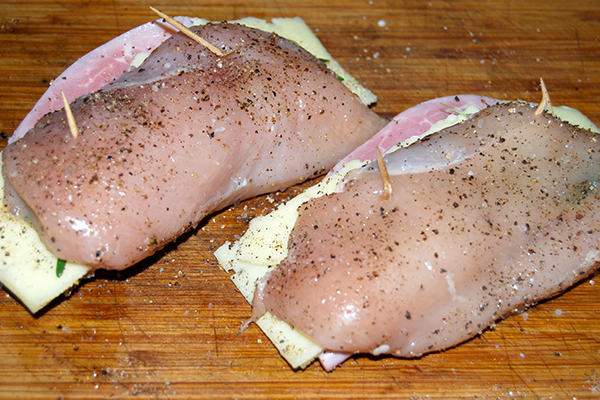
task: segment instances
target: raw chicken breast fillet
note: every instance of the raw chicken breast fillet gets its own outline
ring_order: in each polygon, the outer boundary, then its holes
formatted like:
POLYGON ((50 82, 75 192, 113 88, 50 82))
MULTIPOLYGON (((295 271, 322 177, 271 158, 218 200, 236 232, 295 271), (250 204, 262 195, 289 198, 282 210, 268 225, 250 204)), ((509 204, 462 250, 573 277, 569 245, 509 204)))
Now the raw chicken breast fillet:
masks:
POLYGON ((63 109, 46 115, 24 137, 8 146, 3 152, 6 193, 13 210, 31 220, 48 248, 59 258, 97 268, 123 269, 147 257, 196 224, 210 212, 245 198, 284 188, 327 171, 339 160, 381 128, 385 122, 367 108, 321 62, 295 44, 276 35, 234 24, 221 23, 192 28, 202 37, 230 55, 218 57, 181 33, 175 34, 156 49, 142 65, 96 92, 80 97, 71 104, 80 135, 71 137, 63 109))
POLYGON ((596 135, 562 122, 549 114, 534 115, 534 105, 519 102, 494 105, 472 116, 468 120, 384 157, 394 190, 391 198, 384 201, 382 177, 374 162, 347 175, 342 191, 312 200, 300 207, 298 220, 291 234, 288 257, 259 282, 254 298, 254 320, 266 311, 288 322, 329 351, 348 354, 358 352, 413 357, 454 346, 479 333, 498 319, 558 293, 596 270, 600 256, 600 198, 598 192, 600 169, 600 145, 596 135))

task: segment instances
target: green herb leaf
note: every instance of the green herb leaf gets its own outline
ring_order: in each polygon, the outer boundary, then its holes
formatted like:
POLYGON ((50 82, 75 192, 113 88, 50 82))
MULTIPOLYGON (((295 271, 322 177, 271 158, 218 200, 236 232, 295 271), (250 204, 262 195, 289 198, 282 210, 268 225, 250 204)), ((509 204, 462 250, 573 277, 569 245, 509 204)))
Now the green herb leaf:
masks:
POLYGON ((340 76, 338 76, 338 80, 341 82, 345 81, 344 80, 344 78, 340 76))
POLYGON ((321 62, 326 63, 328 63, 330 60, 329 59, 319 58, 318 58, 321 62))
POLYGON ((65 260, 58 259, 57 262, 56 275, 59 279, 61 277, 63 273, 65 268, 66 262, 65 260))
POLYGON ((469 114, 463 111, 461 111, 445 104, 444 103, 440 103, 442 106, 446 107, 455 112, 459 114, 465 116, 463 117, 468 117, 469 115, 469 114))

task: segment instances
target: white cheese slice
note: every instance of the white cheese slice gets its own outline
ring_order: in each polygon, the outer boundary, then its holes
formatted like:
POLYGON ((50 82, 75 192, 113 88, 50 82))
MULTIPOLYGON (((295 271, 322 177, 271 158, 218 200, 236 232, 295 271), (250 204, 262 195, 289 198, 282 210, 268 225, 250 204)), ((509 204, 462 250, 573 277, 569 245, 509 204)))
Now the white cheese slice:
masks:
MULTIPOLYGON (((0 281, 33 313, 37 312, 55 298, 70 288, 89 272, 89 267, 78 264, 67 263, 61 277, 57 277, 57 259, 46 247, 41 241, 37 233, 30 224, 11 214, 4 205, 4 179, 0 173, 0 200, 3 205, 0 209, 0 281)), ((0 170, 2 167, 2 160, 0 156, 0 170)))
MULTIPOLYGON (((44 245, 35 231, 29 224, 14 216, 3 207, 0 211, 0 282, 29 309, 31 313, 35 313, 76 284, 89 273, 90 267, 77 264, 67 263, 64 271, 60 278, 56 277, 57 259, 44 245)), ((245 18, 233 22, 275 33, 300 45, 318 58, 328 60, 327 65, 339 76, 344 77, 343 83, 367 105, 376 102, 376 96, 362 86, 336 63, 315 35, 300 17, 293 18, 275 18, 272 23, 256 18, 245 18)), ((130 65, 139 66, 150 53, 141 52, 137 54, 130 65)), ((195 18, 192 25, 207 24, 207 20, 195 18)), ((3 180, 0 180, 0 200, 3 200, 4 192, 3 180)), ((288 333, 280 333, 284 338, 288 333)))
MULTIPOLYGON (((325 178, 318 184, 308 189, 271 213, 265 216, 256 218, 251 221, 248 229, 241 239, 233 244, 227 243, 216 250, 214 254, 223 268, 229 271, 233 270, 232 280, 249 303, 252 303, 256 282, 266 274, 272 266, 275 266, 287 256, 287 244, 289 240, 289 236, 298 216, 297 211, 298 207, 311 199, 335 192, 339 184, 347 172, 363 165, 359 160, 348 163, 340 173, 325 178)), ((286 323, 273 317, 267 312, 256 323, 271 340, 282 355, 293 368, 306 368, 324 349, 301 332, 296 330, 286 323)))
MULTIPOLYGON (((291 232, 297 220, 299 206, 313 199, 337 191, 348 172, 364 165, 361 161, 351 161, 340 172, 327 177, 322 181, 279 207, 271 213, 252 220, 246 233, 234 244, 227 243, 213 253, 223 268, 234 271, 231 279, 251 305, 257 281, 266 275, 269 270, 285 259, 288 253, 288 243, 291 232)), ((324 349, 301 332, 296 330, 285 322, 277 319, 268 312, 255 322, 262 329, 282 355, 293 368, 306 368, 324 349)), ((554 114, 562 120, 596 133, 600 131, 587 117, 577 110, 566 107, 554 107, 554 114)), ((423 138, 441 130, 466 120, 466 116, 459 114, 452 114, 445 119, 436 123, 424 134, 412 137, 390 149, 386 154, 410 145, 423 138)), ((475 106, 468 106, 465 112, 469 114, 479 111, 475 106)))
POLYGON ((563 121, 570 123, 570 124, 595 133, 600 133, 600 129, 586 116, 578 110, 567 106, 560 106, 556 107, 553 107, 553 115, 563 121))

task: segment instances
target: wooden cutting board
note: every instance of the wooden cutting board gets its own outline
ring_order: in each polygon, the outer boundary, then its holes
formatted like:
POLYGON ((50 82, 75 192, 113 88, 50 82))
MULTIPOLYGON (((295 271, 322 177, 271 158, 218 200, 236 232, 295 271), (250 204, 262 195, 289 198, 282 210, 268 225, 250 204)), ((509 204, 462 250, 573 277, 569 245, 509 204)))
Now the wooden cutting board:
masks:
MULTIPOLYGON (((254 324, 241 335, 237 330, 252 311, 214 259, 213 249, 243 233, 251 217, 264 214, 303 188, 292 188, 285 192, 253 199, 212 215, 196 230, 148 261, 120 273, 100 272, 38 314, 31 316, 7 291, 0 294, 0 398, 55 399, 164 398, 253 398, 274 399, 299 398, 488 398, 567 399, 600 398, 600 278, 588 279, 566 293, 501 322, 483 334, 455 348, 416 359, 355 357, 328 374, 316 362, 304 371, 293 371, 254 324)), ((322 1, 260 0, 148 1, 3 0, 0 4, 0 127, 2 146, 54 77, 79 57, 122 32, 155 18, 148 8, 150 4, 170 14, 221 20, 250 16, 268 18, 299 15, 309 24, 332 54, 351 73, 380 97, 374 111, 389 117, 424 100, 445 95, 475 93, 503 99, 539 100, 538 79, 544 76, 555 104, 569 104, 600 124, 600 4, 597 0, 495 1, 448 1, 338 0, 322 1)))

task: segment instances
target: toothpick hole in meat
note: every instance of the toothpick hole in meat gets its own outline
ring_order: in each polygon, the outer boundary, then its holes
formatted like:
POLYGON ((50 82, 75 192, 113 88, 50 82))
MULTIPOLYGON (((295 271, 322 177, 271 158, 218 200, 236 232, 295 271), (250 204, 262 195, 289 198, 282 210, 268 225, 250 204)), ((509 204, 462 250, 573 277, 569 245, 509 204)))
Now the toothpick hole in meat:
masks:
POLYGON ((542 99, 538 107, 535 112, 535 115, 540 115, 544 110, 547 105, 551 114, 553 112, 553 108, 551 102, 550 97, 544 82, 543 78, 540 78, 540 84, 542 92, 542 99))
POLYGON ((376 147, 377 157, 377 161, 384 187, 384 191, 380 197, 380 200, 384 201, 390 199, 392 195, 392 183, 389 176, 385 162, 378 147, 376 147))
POLYGON ((68 101, 64 92, 65 91, 61 91, 61 94, 64 105, 67 120, 71 134, 74 138, 77 138, 79 134, 79 131, 77 126, 71 109, 68 101))
POLYGON ((174 19, 153 7, 150 6, 150 9, 162 18, 186 35, 198 43, 206 47, 210 51, 218 56, 225 56, 230 53, 225 54, 219 49, 195 33, 185 26, 174 19))

